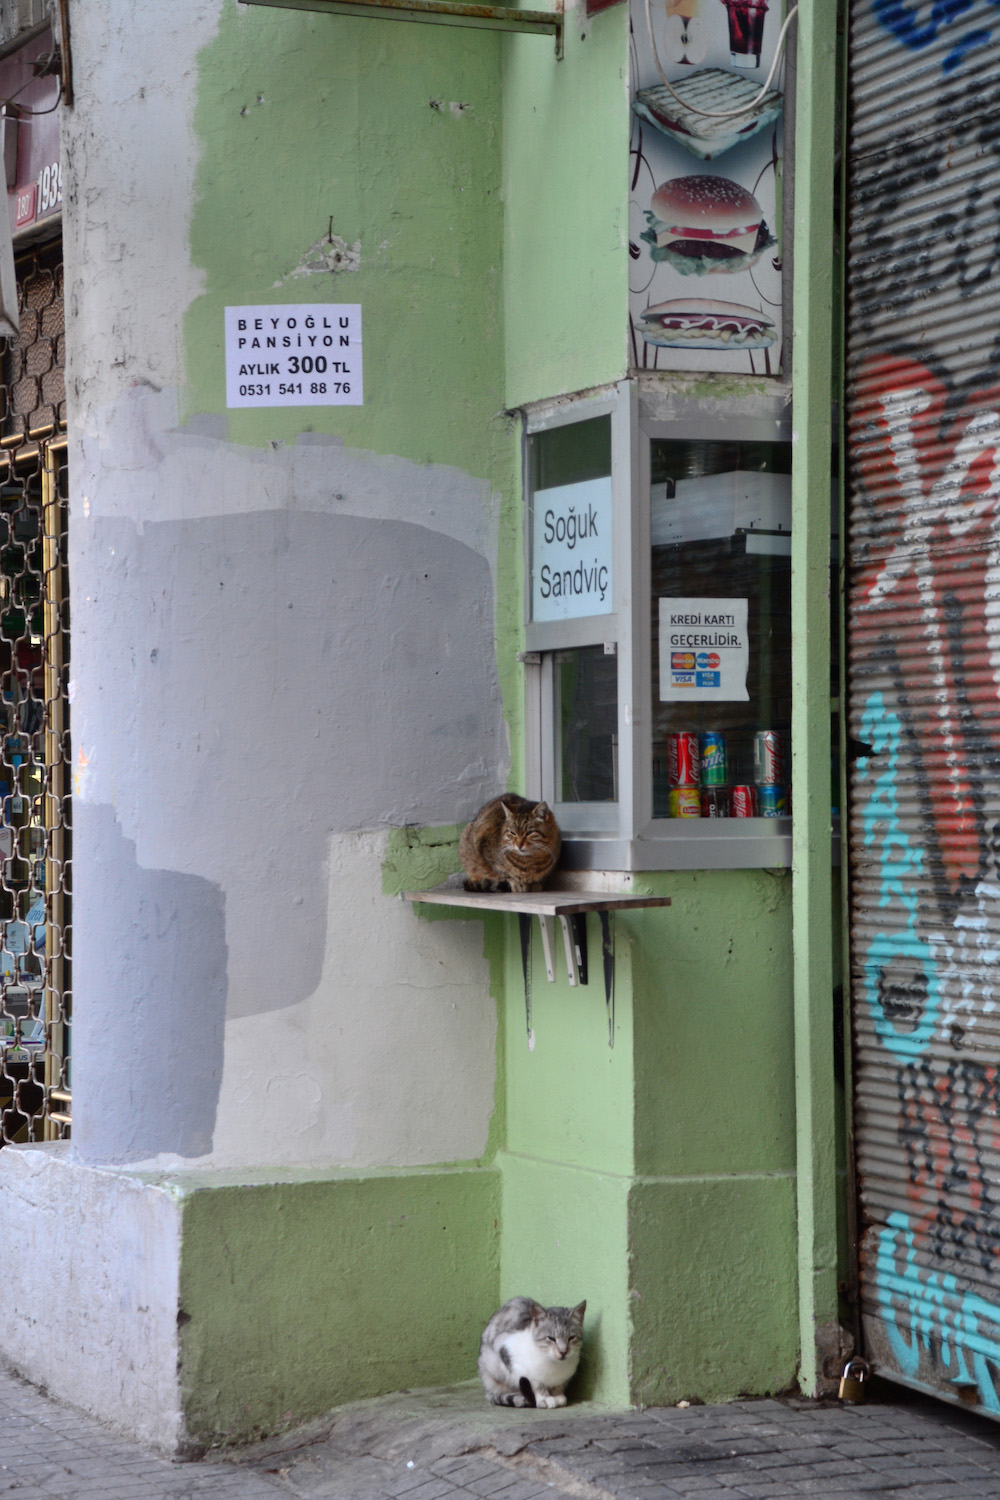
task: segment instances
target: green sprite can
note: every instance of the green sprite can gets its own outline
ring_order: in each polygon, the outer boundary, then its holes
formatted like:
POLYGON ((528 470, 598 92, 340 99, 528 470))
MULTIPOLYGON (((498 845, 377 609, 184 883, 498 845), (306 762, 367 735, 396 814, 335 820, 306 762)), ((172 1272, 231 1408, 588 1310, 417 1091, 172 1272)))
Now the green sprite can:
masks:
POLYGON ((701 785, 706 787, 727 785, 728 779, 726 736, 717 732, 703 732, 699 738, 699 743, 701 770, 701 785))

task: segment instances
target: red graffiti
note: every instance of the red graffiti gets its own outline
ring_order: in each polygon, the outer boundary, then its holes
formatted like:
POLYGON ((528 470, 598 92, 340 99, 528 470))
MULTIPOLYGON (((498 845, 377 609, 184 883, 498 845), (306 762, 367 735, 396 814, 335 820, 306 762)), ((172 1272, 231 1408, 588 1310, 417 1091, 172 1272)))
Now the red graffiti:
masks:
POLYGON ((948 1258, 969 1258, 992 1270, 1000 1253, 1000 1237, 996 1229, 996 1185, 987 1165, 1000 1145, 997 1068, 953 1059, 941 1073, 926 1061, 903 1064, 896 1076, 900 1112, 898 1130, 906 1167, 906 1193, 919 1210, 911 1223, 918 1245, 933 1244, 948 1258))
POLYGON ((855 657, 873 658, 890 651, 900 678, 900 709, 916 737, 944 879, 955 890, 961 877, 977 877, 985 827, 978 790, 983 778, 984 757, 1000 744, 1000 387, 967 396, 957 414, 949 405, 949 389, 926 366, 908 359, 886 356, 867 362, 856 381, 857 401, 849 431, 853 474, 868 505, 857 513, 854 555, 860 558, 852 639, 855 657))

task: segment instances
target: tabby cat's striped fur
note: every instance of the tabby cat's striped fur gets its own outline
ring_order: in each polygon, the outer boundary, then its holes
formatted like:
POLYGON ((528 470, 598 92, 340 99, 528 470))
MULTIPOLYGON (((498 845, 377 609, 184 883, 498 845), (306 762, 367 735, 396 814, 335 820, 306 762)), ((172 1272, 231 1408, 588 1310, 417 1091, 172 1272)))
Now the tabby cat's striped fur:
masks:
POLYGON ((541 889, 544 881, 557 862, 561 847, 561 835, 554 816, 546 803, 533 801, 514 793, 506 793, 486 803, 463 830, 459 845, 459 854, 466 877, 464 884, 467 890, 524 892, 541 889))

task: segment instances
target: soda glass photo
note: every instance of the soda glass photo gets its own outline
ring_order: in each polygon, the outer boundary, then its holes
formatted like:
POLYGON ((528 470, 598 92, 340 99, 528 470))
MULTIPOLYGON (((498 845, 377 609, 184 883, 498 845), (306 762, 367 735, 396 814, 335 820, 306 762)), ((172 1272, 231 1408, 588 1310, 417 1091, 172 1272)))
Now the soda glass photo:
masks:
POLYGON ((761 58, 765 15, 769 7, 764 0, 721 0, 727 9, 731 61, 735 67, 750 68, 759 68, 761 58))

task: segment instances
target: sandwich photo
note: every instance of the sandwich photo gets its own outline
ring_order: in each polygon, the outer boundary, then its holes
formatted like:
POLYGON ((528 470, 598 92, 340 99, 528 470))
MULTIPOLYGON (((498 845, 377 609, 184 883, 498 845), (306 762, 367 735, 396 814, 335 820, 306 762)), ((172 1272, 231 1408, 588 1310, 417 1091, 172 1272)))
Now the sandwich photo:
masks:
POLYGON ((777 89, 769 89, 761 96, 755 80, 720 68, 706 68, 674 81, 669 89, 661 84, 639 90, 633 101, 633 111, 670 139, 702 161, 716 158, 777 120, 783 109, 783 96, 777 89), (740 114, 717 117, 733 110, 742 110, 740 114))
POLYGON ((753 308, 710 299, 680 298, 666 301, 645 309, 636 326, 646 343, 660 347, 710 350, 729 349, 736 351, 768 348, 776 342, 778 335, 773 319, 753 308))
POLYGON ((766 251, 777 243, 764 222, 760 206, 751 192, 729 178, 710 175, 693 175, 671 179, 656 189, 644 214, 649 227, 639 237, 650 244, 652 260, 667 263, 684 276, 740 272, 754 265, 766 251))

